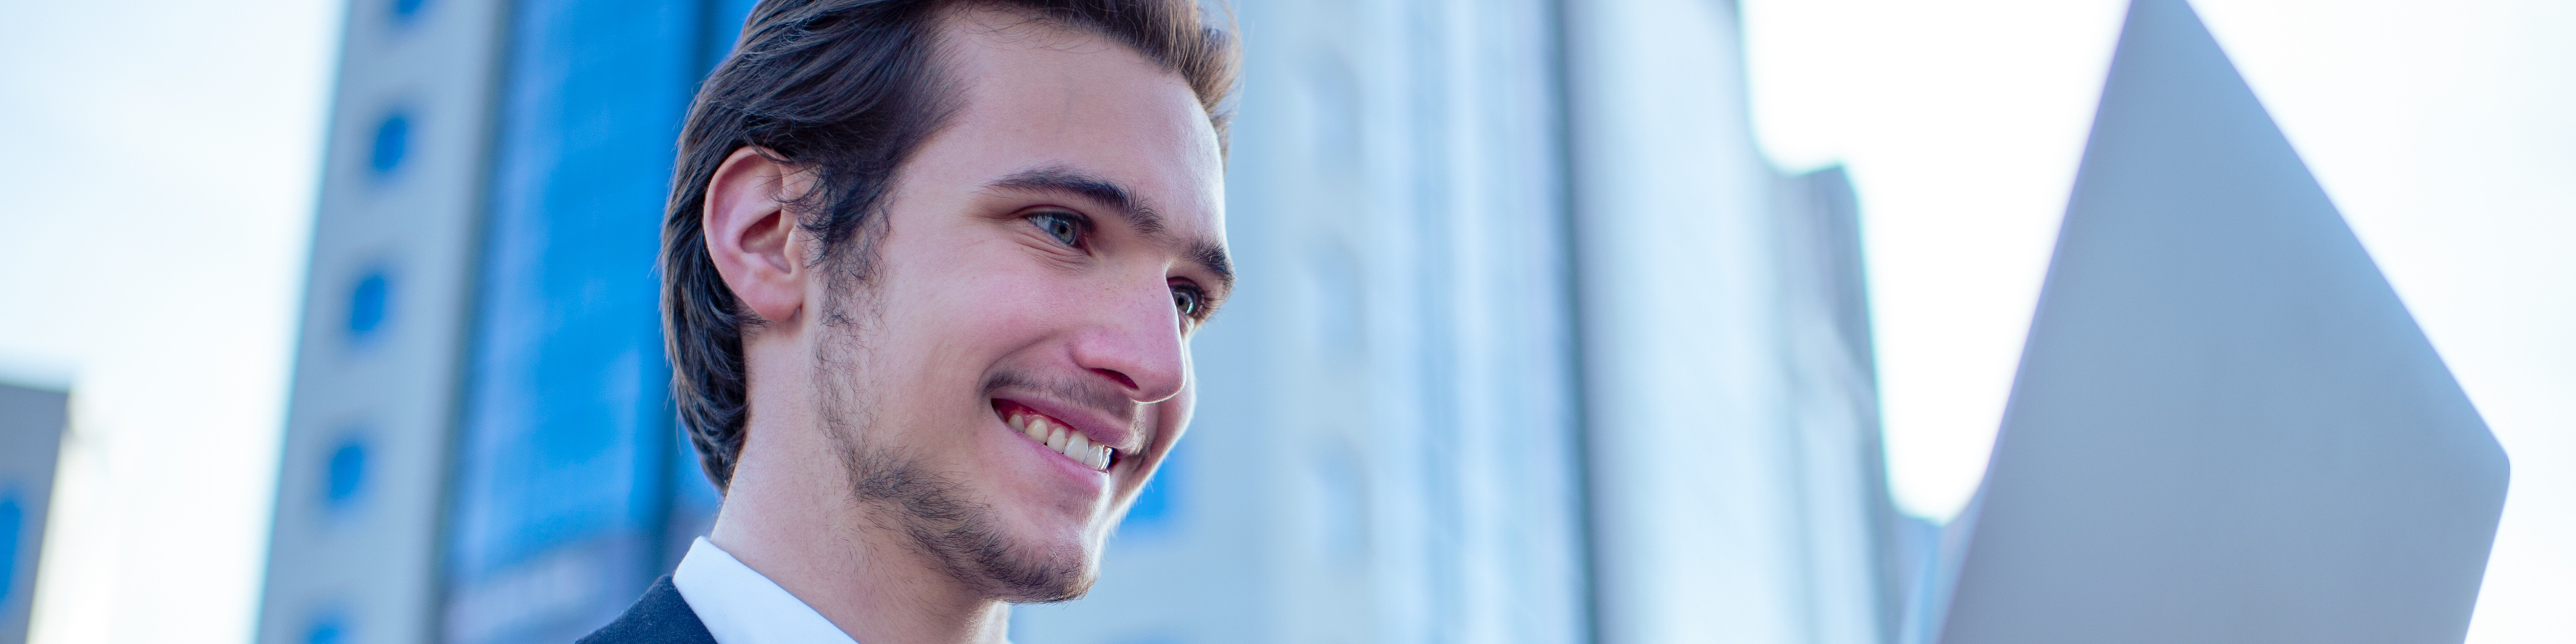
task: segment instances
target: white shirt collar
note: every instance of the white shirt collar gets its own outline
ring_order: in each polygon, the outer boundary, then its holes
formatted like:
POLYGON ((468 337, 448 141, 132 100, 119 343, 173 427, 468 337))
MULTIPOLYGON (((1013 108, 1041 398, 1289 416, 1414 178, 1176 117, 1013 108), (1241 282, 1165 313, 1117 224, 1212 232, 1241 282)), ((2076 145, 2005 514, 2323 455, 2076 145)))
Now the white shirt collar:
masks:
POLYGON ((813 609, 766 577, 701 537, 696 539, 672 575, 674 586, 718 644, 857 644, 854 640, 813 609))

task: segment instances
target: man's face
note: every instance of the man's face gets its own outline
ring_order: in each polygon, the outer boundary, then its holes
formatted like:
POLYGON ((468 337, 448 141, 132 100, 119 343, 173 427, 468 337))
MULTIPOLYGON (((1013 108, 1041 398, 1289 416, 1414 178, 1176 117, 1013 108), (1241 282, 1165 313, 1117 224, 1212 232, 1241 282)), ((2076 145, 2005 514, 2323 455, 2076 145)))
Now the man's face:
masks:
POLYGON ((976 13, 952 23, 943 71, 962 85, 959 112, 905 164, 886 203, 886 227, 866 281, 815 279, 806 300, 826 306, 813 354, 819 413, 861 500, 879 527, 899 529, 957 578, 1011 600, 1067 599, 1084 591, 1094 575, 1104 539, 1187 424, 1192 400, 1188 337, 1231 286, 1223 243, 1221 158, 1208 117, 1183 79, 1112 41, 1012 16, 976 13))

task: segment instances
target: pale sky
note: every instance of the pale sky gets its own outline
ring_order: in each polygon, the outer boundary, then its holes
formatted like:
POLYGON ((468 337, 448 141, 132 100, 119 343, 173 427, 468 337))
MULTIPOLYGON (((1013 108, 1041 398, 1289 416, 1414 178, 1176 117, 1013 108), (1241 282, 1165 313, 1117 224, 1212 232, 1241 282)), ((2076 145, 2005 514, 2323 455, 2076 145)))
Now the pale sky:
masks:
POLYGON ((0 0, 0 179, 0 326, 0 377, 73 385, 73 411, 38 588, 33 642, 249 642, 265 546, 286 378, 316 185, 329 70, 336 53, 341 3, 333 0, 115 1, 0 0))
MULTIPOLYGON (((0 303, 0 378, 71 385, 78 391, 40 595, 36 643, 249 641, 273 487, 275 455, 342 3, 331 0, 0 2, 0 185, 0 303)), ((2576 251, 2576 98, 2576 3, 2541 0, 2470 0, 2432 5, 2381 0, 2200 0, 2202 13, 2417 316, 2514 460, 2513 487, 2470 642, 2557 642, 2576 630, 2576 463, 2576 251)), ((1868 238, 1895 492, 1908 510, 1938 518, 1951 515, 1974 487, 2000 413, 2123 7, 2118 0, 1745 0, 1758 135, 1774 160, 1791 169, 1847 162, 1860 189, 1868 238)))

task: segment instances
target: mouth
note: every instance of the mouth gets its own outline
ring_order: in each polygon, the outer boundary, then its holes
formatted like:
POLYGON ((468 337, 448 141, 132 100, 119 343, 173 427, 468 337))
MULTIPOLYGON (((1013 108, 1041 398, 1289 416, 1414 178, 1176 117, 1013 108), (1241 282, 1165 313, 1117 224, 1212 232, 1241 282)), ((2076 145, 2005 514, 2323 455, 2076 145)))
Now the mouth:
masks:
POLYGON ((1008 427, 1024 437, 1092 470, 1106 472, 1119 460, 1118 450, 1094 440, 1069 424, 1024 406, 1006 401, 995 401, 996 410, 1008 427))

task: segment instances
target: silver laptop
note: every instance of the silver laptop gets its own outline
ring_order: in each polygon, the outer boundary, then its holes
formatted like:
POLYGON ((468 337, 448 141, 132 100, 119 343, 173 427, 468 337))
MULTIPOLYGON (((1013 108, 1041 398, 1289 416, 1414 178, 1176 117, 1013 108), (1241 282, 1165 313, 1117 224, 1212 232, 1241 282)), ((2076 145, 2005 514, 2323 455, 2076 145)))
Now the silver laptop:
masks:
POLYGON ((1920 633, 1939 644, 2102 643, 2455 643, 2463 640, 2507 489, 2507 459, 2460 388, 2328 198, 2190 8, 2181 0, 2138 0, 2130 7, 1983 488, 1952 528, 1940 576, 1947 598, 1920 633))

